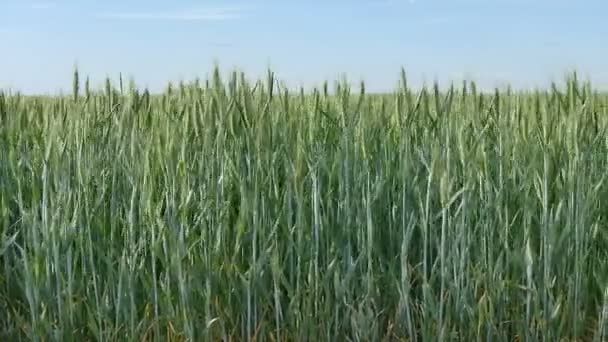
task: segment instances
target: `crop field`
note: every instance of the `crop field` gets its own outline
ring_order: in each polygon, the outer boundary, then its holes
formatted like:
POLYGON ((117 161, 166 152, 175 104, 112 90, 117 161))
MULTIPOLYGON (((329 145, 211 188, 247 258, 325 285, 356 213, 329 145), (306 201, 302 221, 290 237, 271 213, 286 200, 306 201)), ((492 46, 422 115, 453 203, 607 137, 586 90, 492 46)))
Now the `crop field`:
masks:
POLYGON ((572 75, 549 89, 480 91, 473 82, 421 88, 408 87, 405 71, 392 94, 366 94, 364 84, 326 83, 317 89, 287 90, 272 72, 257 82, 236 71, 224 75, 217 69, 205 80, 169 85, 163 94, 152 94, 120 79, 95 90, 75 72, 72 94, 64 96, 26 96, 7 89, 0 94, 0 341, 468 341, 608 341, 608 96, 572 75))

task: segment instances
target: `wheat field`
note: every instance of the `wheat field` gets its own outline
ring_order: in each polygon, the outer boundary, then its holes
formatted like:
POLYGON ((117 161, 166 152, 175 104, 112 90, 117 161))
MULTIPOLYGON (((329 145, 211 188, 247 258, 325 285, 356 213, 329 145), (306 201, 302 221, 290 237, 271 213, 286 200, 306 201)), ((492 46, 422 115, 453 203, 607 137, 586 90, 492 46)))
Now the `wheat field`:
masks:
POLYGON ((94 89, 75 72, 72 95, 64 96, 27 96, 7 90, 0 94, 0 340, 86 341, 608 341, 608 96, 572 75, 549 89, 480 91, 472 81, 442 89, 437 85, 421 88, 409 87, 405 71, 392 94, 366 94, 365 84, 327 83, 318 89, 288 90, 270 70, 266 79, 250 81, 240 71, 222 75, 217 67, 208 79, 171 85, 161 94, 153 94, 128 82, 108 80, 101 89, 94 89))

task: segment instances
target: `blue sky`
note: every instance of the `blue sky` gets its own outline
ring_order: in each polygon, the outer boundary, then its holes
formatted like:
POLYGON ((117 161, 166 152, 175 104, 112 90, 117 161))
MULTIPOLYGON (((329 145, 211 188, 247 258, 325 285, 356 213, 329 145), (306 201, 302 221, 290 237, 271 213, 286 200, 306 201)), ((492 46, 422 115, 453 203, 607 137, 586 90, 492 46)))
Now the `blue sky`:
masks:
POLYGON ((290 86, 316 86, 326 79, 334 80, 345 74, 350 81, 366 80, 368 88, 375 91, 390 90, 397 84, 400 67, 406 68, 412 84, 473 79, 484 87, 501 86, 508 83, 516 87, 545 86, 548 82, 562 80, 565 73, 574 69, 600 87, 608 88, 608 25, 605 21, 608 13, 608 0, 420 0, 280 1, 174 1, 142 0, 122 1, 52 0, 46 1, 0 0, 0 88, 13 88, 29 93, 51 93, 70 89, 74 64, 98 86, 106 75, 116 78, 119 72, 134 78, 137 84, 159 91, 170 81, 187 80, 206 76, 216 60, 224 71, 237 67, 253 78, 262 75, 269 66, 290 86))

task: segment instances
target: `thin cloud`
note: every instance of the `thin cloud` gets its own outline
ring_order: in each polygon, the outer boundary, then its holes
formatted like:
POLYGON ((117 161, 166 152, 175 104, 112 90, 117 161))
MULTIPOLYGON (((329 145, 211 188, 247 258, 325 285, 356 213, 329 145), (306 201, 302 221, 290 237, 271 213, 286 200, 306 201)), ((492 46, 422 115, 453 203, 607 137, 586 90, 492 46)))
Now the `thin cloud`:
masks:
POLYGON ((245 8, 241 7, 235 7, 233 8, 209 8, 188 10, 170 11, 144 12, 124 12, 104 13, 99 15, 99 17, 110 19, 133 20, 146 20, 169 21, 221 21, 238 19, 243 17, 245 13, 245 8))
POLYGON ((381 0, 374 3, 377 4, 385 6, 390 6, 402 4, 404 3, 413 4, 417 1, 415 0, 381 0))
POLYGON ((56 7, 56 4, 51 2, 38 2, 30 4, 30 8, 34 10, 43 10, 50 9, 56 7))

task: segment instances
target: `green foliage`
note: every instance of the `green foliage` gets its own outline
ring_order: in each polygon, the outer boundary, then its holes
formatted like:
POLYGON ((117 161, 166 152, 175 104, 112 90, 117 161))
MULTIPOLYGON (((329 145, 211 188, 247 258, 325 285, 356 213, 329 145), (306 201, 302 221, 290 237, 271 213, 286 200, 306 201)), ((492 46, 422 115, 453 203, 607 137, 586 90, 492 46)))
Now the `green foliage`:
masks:
POLYGON ((462 88, 412 90, 402 71, 400 88, 388 95, 367 94, 364 83, 354 95, 349 85, 341 81, 331 95, 327 83, 309 93, 289 93, 269 70, 265 80, 251 83, 241 73, 232 73, 225 84, 217 68, 208 81, 171 85, 160 96, 136 89, 132 80, 125 92, 121 76, 118 92, 107 78, 104 91, 96 92, 85 82, 85 101, 80 101, 76 71, 72 101, 61 98, 34 98, 0 92, 0 340, 302 340, 463 340, 606 340, 608 327, 608 134, 608 98, 571 76, 564 90, 483 93, 472 83, 463 83, 462 88))

